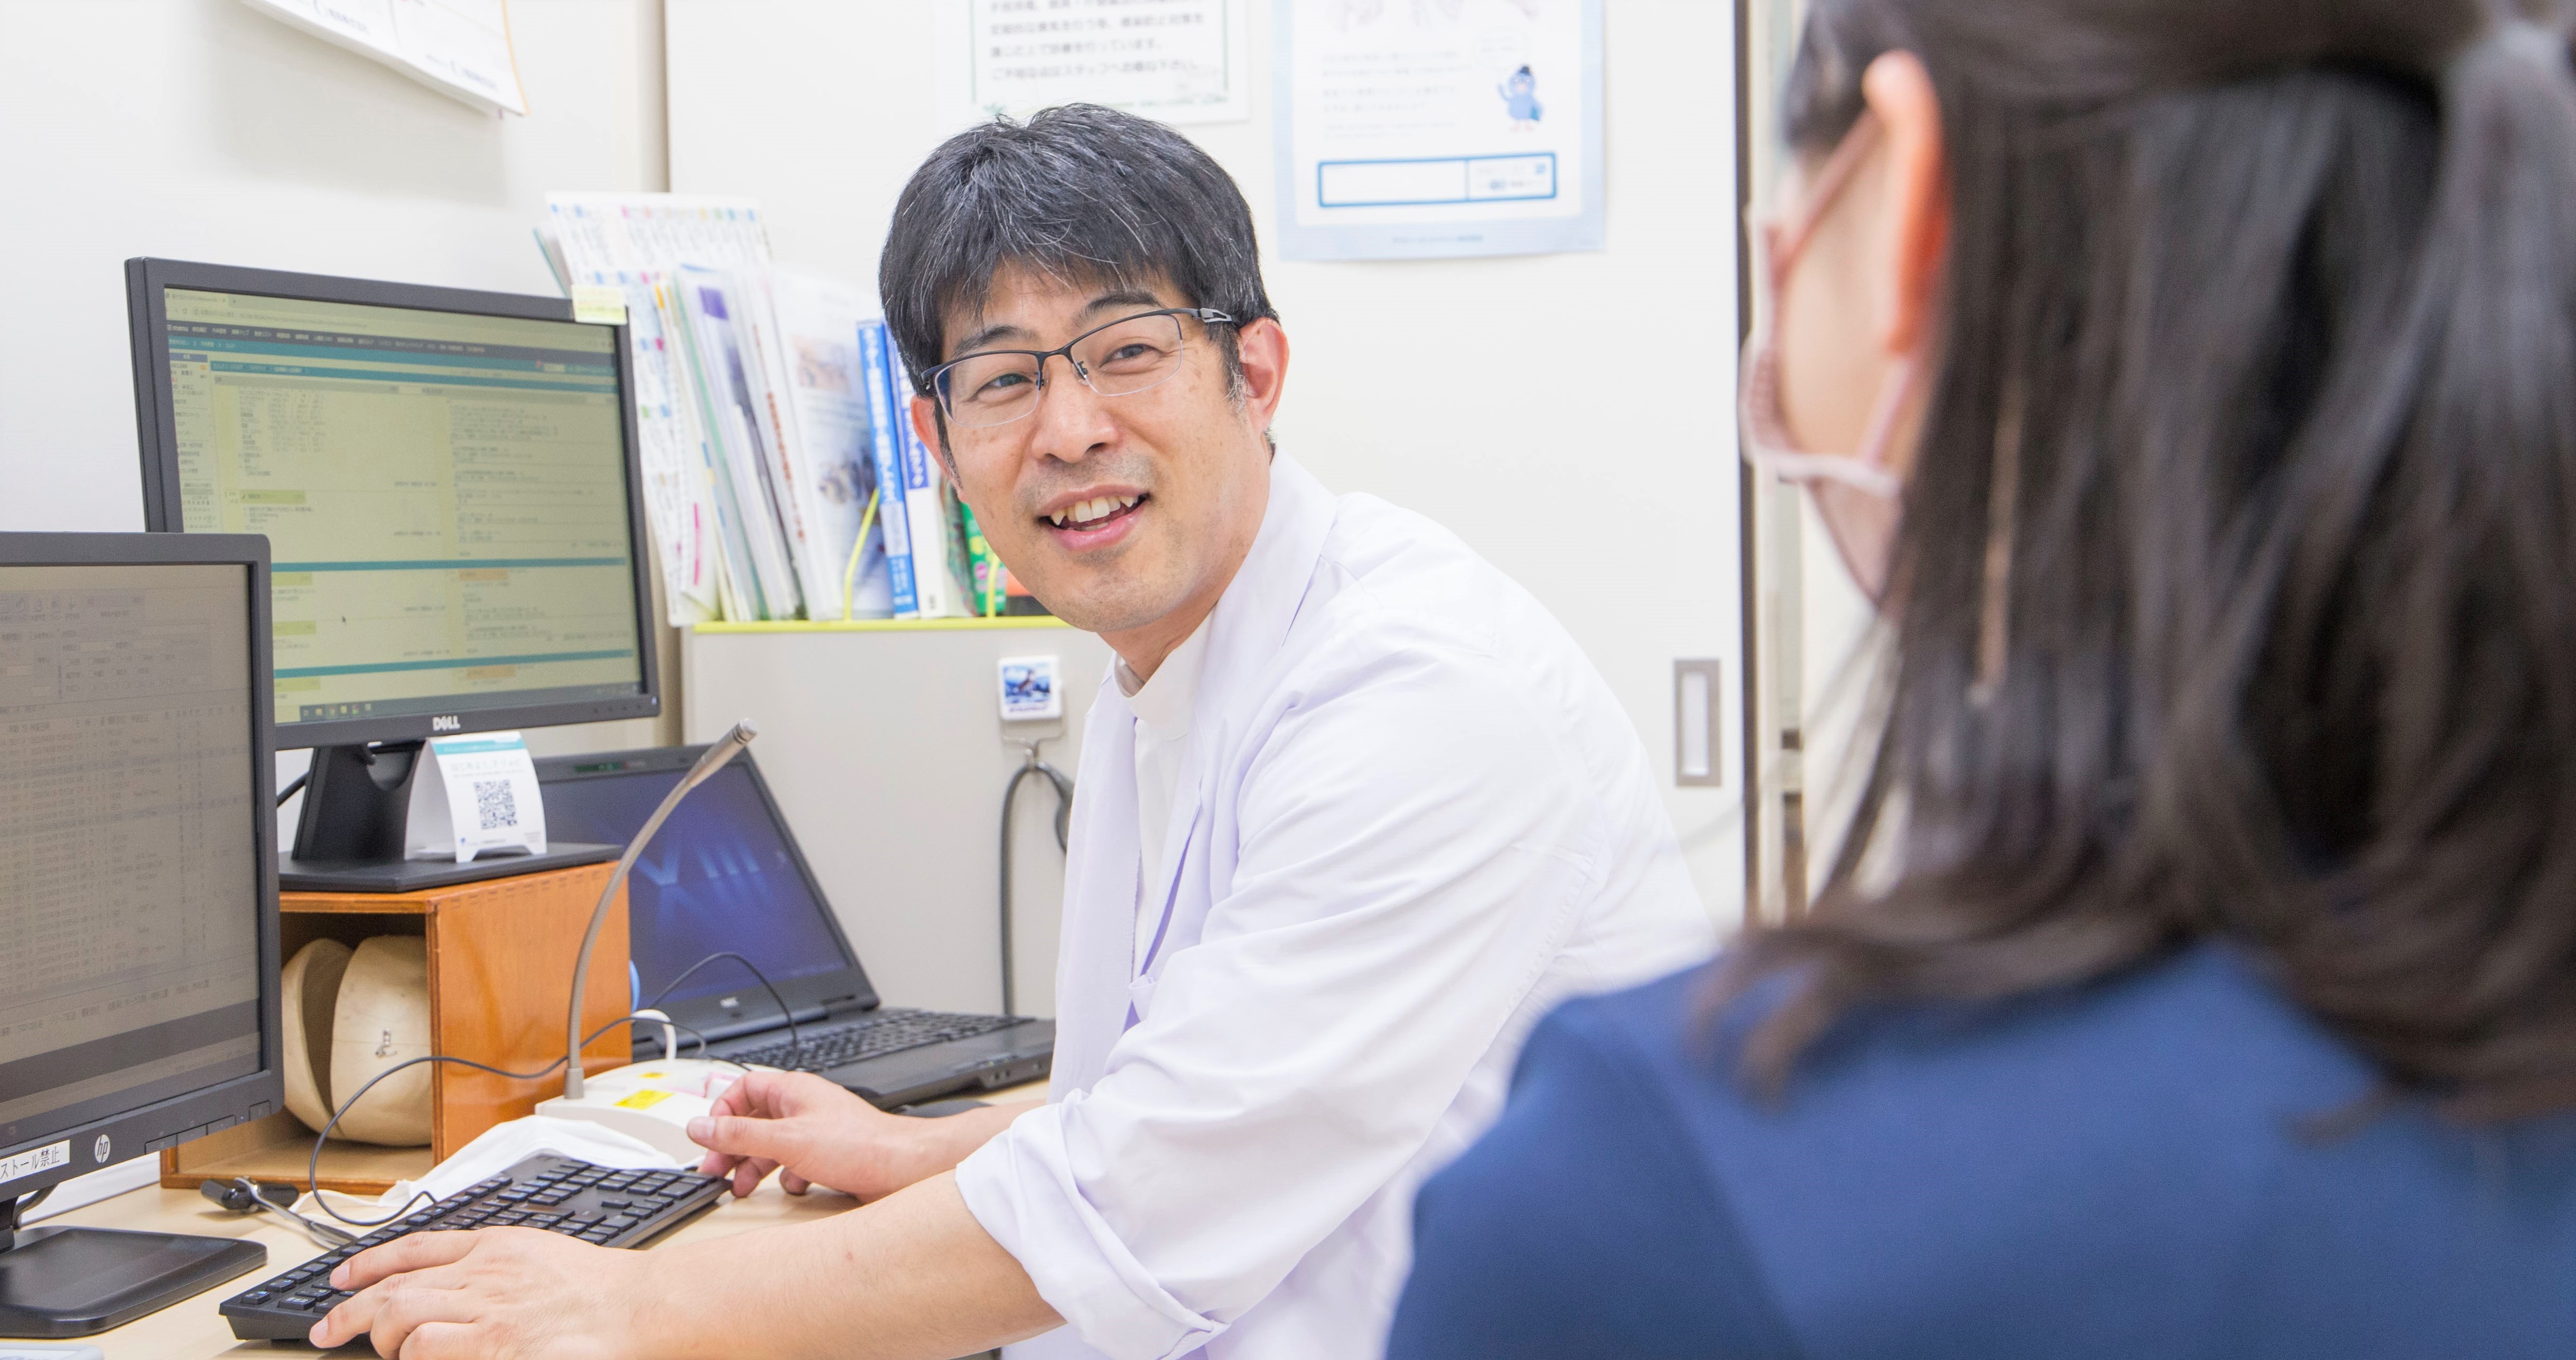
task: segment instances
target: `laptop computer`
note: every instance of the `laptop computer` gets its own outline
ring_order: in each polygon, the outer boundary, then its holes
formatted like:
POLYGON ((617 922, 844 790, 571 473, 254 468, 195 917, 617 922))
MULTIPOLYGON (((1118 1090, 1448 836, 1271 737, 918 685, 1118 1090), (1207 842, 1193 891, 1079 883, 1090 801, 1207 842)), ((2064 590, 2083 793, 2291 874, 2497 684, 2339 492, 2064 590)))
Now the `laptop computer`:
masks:
MULTIPOLYGON (((640 1002, 650 1000, 697 962, 723 950, 747 956, 778 991, 795 1019, 795 1033, 750 970, 723 958, 699 967, 657 1004, 677 1022, 705 1036, 708 1056, 819 1073, 888 1110, 1032 1080, 1050 1071, 1055 1026, 1050 1020, 909 1010, 882 1006, 750 753, 746 750, 681 802, 637 861, 628 880, 630 940, 640 1002)), ((550 838, 626 844, 705 748, 690 746, 540 759, 536 762, 550 838)), ((660 1056, 659 1026, 645 1025, 636 1034, 636 1059, 660 1056)))

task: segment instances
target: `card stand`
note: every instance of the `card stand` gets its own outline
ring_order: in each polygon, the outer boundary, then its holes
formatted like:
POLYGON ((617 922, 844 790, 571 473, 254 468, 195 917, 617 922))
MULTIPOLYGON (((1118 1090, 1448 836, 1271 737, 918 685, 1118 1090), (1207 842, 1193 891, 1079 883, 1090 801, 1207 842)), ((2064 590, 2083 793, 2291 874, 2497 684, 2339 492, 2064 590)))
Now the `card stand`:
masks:
MULTIPOLYGON (((396 894, 281 893, 281 959, 290 959, 310 940, 329 937, 353 947, 371 935, 425 935, 433 1051, 516 1071, 535 1071, 561 1057, 572 967, 593 907, 614 866, 601 864, 396 894)), ((562 1070, 542 1080, 516 1081, 446 1063, 432 1068, 432 1138, 427 1147, 390 1148, 332 1140, 325 1148, 318 1177, 323 1187, 371 1195, 419 1175, 495 1124, 529 1114, 539 1100, 561 1092, 562 1070)), ((314 1134, 292 1114, 281 1112, 163 1150, 161 1184, 191 1190, 204 1179, 242 1176, 302 1183, 314 1134)), ((629 1009, 628 933, 622 888, 602 927, 585 991, 583 1031, 609 1025, 629 1009)), ((585 1048, 585 1069, 596 1072, 630 1061, 629 1032, 619 1026, 585 1048)))

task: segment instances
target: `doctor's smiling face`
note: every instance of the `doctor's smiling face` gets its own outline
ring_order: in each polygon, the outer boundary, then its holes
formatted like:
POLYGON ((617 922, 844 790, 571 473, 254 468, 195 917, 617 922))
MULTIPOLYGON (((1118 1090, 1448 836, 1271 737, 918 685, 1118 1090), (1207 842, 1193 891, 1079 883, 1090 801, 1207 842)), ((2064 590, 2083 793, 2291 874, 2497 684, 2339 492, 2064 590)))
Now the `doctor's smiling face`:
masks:
POLYGON ((1288 355, 1287 339, 1275 319, 1243 320, 1198 304, 1167 282, 1072 279, 1018 262, 1005 262, 976 306, 952 306, 943 320, 942 366, 928 372, 932 394, 914 399, 912 415, 926 445, 943 449, 951 474, 996 551, 1017 578, 1059 617, 1104 637, 1137 672, 1147 675, 1206 618, 1248 553, 1267 509, 1270 423, 1281 394, 1288 355))

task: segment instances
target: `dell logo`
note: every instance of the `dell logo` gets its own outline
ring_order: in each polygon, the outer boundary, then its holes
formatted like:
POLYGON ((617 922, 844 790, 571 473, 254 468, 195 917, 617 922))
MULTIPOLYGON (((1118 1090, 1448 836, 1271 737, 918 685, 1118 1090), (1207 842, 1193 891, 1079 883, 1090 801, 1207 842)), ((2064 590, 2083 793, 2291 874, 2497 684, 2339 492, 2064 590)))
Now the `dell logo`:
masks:
POLYGON ((738 997, 724 997, 719 1000, 720 1007, 729 1011, 738 1008, 739 1002, 738 997))
POLYGON ((434 732, 456 732, 461 730, 461 717, 453 715, 432 716, 430 729, 434 732))

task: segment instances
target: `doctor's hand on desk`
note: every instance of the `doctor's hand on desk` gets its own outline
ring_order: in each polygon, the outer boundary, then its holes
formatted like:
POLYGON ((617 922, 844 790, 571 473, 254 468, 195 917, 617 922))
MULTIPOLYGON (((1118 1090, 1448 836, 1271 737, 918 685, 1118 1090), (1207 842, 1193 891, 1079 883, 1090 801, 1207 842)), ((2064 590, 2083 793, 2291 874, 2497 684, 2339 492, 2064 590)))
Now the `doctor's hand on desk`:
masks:
POLYGON ((709 1150, 699 1174, 730 1177, 737 1196, 746 1196, 774 1169, 780 1171, 780 1187, 793 1195, 817 1185, 871 1201, 948 1170, 1038 1102, 1015 1103, 934 1119, 887 1114, 826 1078, 806 1073, 753 1071, 723 1091, 709 1115, 690 1122, 689 1138, 709 1150))

